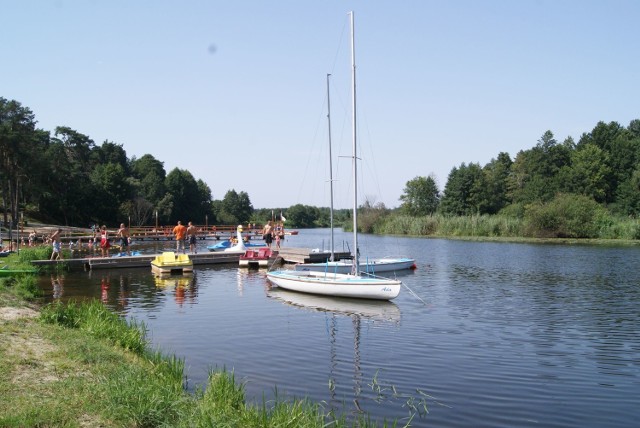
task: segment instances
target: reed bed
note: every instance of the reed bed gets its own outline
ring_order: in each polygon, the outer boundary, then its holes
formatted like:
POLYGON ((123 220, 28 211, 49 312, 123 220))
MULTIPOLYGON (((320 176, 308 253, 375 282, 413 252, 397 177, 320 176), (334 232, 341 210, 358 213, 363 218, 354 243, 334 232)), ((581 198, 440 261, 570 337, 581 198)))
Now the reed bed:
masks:
POLYGON ((640 239, 640 220, 633 218, 616 217, 601 214, 584 221, 577 221, 573 219, 568 219, 560 215, 556 216, 556 221, 540 224, 527 217, 518 217, 503 215, 444 216, 439 214, 415 217, 396 214, 391 214, 379 219, 377 223, 370 228, 373 232, 379 234, 453 238, 505 238, 509 239, 526 238, 576 238, 610 240, 622 240, 631 241, 640 239))
POLYGON ((416 217, 401 215, 390 215, 376 229, 376 233, 402 235, 444 237, 514 237, 523 236, 524 226, 524 221, 514 217, 481 215, 473 216, 448 216, 436 215, 416 217))

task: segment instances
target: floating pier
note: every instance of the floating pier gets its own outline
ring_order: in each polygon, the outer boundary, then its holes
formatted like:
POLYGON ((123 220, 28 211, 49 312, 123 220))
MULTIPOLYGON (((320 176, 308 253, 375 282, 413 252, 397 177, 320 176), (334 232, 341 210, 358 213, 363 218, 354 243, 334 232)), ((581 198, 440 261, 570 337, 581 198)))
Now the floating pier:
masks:
MULTIPOLYGON (((150 267, 150 262, 159 254, 147 254, 143 255, 135 255, 129 256, 125 255, 108 257, 82 257, 59 260, 37 260, 30 262, 36 266, 49 266, 61 264, 66 264, 70 270, 118 269, 123 268, 137 268, 150 267)), ((307 262, 321 262, 327 259, 329 253, 312 253, 309 249, 301 248, 282 248, 276 251, 279 253, 276 262, 292 264, 307 262)), ((245 252, 235 252, 206 252, 194 254, 188 253, 193 265, 238 264, 240 256, 245 252)), ((350 257, 349 253, 335 253, 337 258, 345 259, 350 257)))
MULTIPOLYGON (((76 258, 60 260, 37 260, 30 262, 34 265, 39 266, 50 266, 64 263, 72 270, 116 269, 123 268, 133 268, 150 267, 150 263, 158 254, 149 254, 147 255, 142 255, 107 257, 96 257, 76 258)), ((188 254, 194 265, 206 265, 232 263, 238 263, 241 252, 206 252, 208 253, 188 254)))

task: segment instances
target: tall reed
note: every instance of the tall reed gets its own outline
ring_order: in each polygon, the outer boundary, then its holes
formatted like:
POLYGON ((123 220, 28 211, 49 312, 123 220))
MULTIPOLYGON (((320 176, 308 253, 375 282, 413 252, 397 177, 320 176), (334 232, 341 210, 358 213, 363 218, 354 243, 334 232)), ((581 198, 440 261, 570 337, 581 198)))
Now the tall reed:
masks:
POLYGON ((524 226, 523 220, 512 217, 496 215, 452 216, 434 215, 415 217, 394 214, 386 217, 383 223, 376 229, 376 233, 419 236, 449 237, 475 236, 482 237, 512 237, 523 236, 524 226))

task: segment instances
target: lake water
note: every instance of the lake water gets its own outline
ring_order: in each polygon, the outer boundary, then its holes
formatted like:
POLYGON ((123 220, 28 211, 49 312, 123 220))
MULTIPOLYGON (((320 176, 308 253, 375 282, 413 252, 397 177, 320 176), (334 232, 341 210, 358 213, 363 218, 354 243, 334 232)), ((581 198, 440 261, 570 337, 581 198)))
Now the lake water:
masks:
MULTIPOLYGON (((193 277, 155 280, 148 269, 129 269, 72 273, 43 279, 42 286, 49 300, 97 298, 116 311, 146 324, 152 346, 185 359, 189 389, 206 382, 209 368, 233 368, 237 380, 246 382, 247 399, 259 403, 274 396, 275 386, 279 396, 307 397, 351 414, 361 408, 378 420, 395 418, 405 423, 412 410, 417 413, 410 426, 449 427, 636 427, 640 416, 640 248, 491 243, 362 235, 360 245, 363 256, 411 256, 417 259, 417 270, 398 276, 425 304, 404 288, 395 301, 378 303, 315 297, 270 289, 263 270, 241 270, 235 266, 197 267, 193 277)), ((313 248, 327 246, 328 230, 300 230, 300 235, 287 238, 285 245, 313 248)), ((337 250, 350 240, 349 235, 337 232, 337 250)))

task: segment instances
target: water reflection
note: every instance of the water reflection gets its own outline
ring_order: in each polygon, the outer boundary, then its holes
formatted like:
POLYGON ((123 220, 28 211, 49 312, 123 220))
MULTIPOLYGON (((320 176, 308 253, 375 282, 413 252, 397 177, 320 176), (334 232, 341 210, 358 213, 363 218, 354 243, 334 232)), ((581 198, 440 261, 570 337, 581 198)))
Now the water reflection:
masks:
POLYGON ((193 304, 197 302, 197 298, 196 275, 192 273, 186 273, 182 275, 156 275, 154 279, 156 287, 168 291, 173 294, 175 302, 180 308, 186 302, 193 304))
POLYGON ((352 394, 351 401, 354 405, 354 412, 359 413, 364 412, 361 405, 363 380, 364 379, 363 370, 362 355, 360 350, 363 321, 368 322, 388 323, 399 325, 401 318, 401 312, 399 307, 390 301, 379 301, 358 299, 336 298, 299 293, 271 287, 267 292, 267 297, 298 309, 324 313, 327 317, 327 336, 330 344, 329 359, 329 385, 330 403, 333 409, 337 410, 342 409, 345 404, 342 397, 338 393, 340 386, 340 381, 346 377, 351 377, 353 382, 351 386, 352 394), (347 339, 352 341, 352 359, 346 354, 340 354, 339 331, 339 317, 346 317, 351 319, 352 331, 347 333, 347 339), (339 366, 345 361, 353 366, 351 376, 345 374, 345 370, 339 366))
POLYGON ((64 294, 64 275, 56 274, 51 274, 51 284, 53 292, 52 294, 54 300, 59 300, 64 294))
POLYGON ((235 275, 236 279, 236 283, 237 293, 239 297, 243 296, 245 292, 245 287, 250 284, 264 284, 265 291, 269 289, 270 285, 266 279, 266 270, 261 270, 242 268, 238 268, 235 275))
POLYGON ((101 300, 104 304, 108 304, 109 302, 110 279, 110 275, 107 273, 103 273, 100 284, 101 294, 101 300))
POLYGON ((361 317, 373 320, 391 322, 397 324, 400 322, 401 316, 400 308, 394 303, 390 301, 382 301, 359 299, 337 298, 300 293, 276 288, 272 288, 267 291, 268 298, 279 300, 283 303, 303 309, 314 311, 329 312, 340 315, 361 317))

